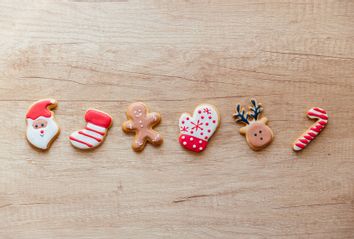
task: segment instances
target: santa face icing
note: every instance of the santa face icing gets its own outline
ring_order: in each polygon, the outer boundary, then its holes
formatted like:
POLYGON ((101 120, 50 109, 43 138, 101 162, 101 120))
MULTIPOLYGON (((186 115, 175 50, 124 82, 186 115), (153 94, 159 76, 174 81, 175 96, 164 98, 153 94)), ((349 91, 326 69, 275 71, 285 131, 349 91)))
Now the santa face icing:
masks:
POLYGON ((84 129, 76 131, 70 135, 69 139, 72 145, 77 148, 84 150, 89 149, 93 149, 97 147, 102 144, 106 137, 108 130, 112 124, 112 117, 106 113, 95 109, 91 109, 86 112, 85 117, 85 121, 88 123, 84 129))
POLYGON ((218 127, 220 123, 220 119, 219 114, 215 107, 211 105, 207 104, 200 104, 194 111, 193 116, 187 113, 182 114, 179 121, 180 134, 179 141, 182 146, 187 149, 196 152, 200 152, 204 151, 208 144, 208 142, 218 127))
POLYGON ((42 100, 37 102, 32 105, 28 111, 26 116, 27 126, 26 136, 28 141, 35 147, 39 149, 44 150, 48 149, 53 141, 55 140, 59 133, 60 129, 54 118, 54 113, 50 110, 56 108, 57 104, 56 100, 50 99, 46 100, 42 100))
POLYGON ((260 150, 264 148, 269 145, 272 141, 274 136, 272 130, 266 125, 268 120, 264 117, 260 119, 260 116, 263 110, 262 105, 258 104, 256 100, 252 99, 251 101, 252 105, 250 108, 250 112, 246 113, 244 109, 239 105, 236 106, 236 114, 234 114, 234 119, 235 117, 237 123, 241 123, 247 125, 240 129, 240 133, 246 136, 246 139, 250 147, 254 150, 260 150))

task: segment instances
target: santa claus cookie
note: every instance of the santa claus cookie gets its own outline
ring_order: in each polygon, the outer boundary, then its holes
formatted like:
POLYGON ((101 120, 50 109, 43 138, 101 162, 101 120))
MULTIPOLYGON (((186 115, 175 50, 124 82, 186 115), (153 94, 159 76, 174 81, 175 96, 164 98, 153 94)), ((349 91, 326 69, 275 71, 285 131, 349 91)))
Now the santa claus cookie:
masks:
POLYGON ((36 148, 43 150, 47 150, 51 146, 52 142, 56 139, 60 132, 59 127, 55 120, 54 114, 51 110, 57 107, 57 101, 53 99, 45 99, 34 103, 29 109, 26 115, 26 121, 27 125, 26 136, 29 143, 36 148))
POLYGON ((161 118, 160 114, 155 112, 149 113, 149 109, 143 102, 137 102, 130 105, 126 113, 128 120, 123 123, 122 128, 124 132, 129 133, 135 133, 135 138, 132 144, 132 149, 138 152, 143 150, 147 142, 149 142, 154 145, 158 145, 162 144, 163 140, 160 134, 152 129, 161 122, 161 118))
POLYGON ((112 124, 112 117, 106 113, 95 109, 89 109, 85 114, 85 120, 87 124, 84 129, 75 132, 71 134, 69 138, 72 145, 77 148, 82 150, 93 149, 97 147, 102 144, 106 137, 108 131, 112 124))
POLYGON ((250 147, 254 150, 260 150, 264 148, 269 145, 272 141, 274 136, 272 130, 266 125, 268 120, 264 117, 260 118, 261 112, 262 114, 263 109, 262 105, 257 103, 256 99, 252 99, 251 102, 252 106, 249 107, 250 111, 246 113, 244 109, 238 104, 236 107, 236 113, 233 115, 237 123, 241 123, 247 126, 245 126, 240 129, 240 133, 246 136, 246 139, 250 147))
POLYGON ((201 104, 195 108, 193 116, 187 113, 182 114, 179 120, 179 124, 180 132, 179 141, 182 146, 187 149, 198 153, 205 150, 211 137, 217 129, 220 123, 220 118, 219 114, 217 110, 214 106, 207 104, 201 104))

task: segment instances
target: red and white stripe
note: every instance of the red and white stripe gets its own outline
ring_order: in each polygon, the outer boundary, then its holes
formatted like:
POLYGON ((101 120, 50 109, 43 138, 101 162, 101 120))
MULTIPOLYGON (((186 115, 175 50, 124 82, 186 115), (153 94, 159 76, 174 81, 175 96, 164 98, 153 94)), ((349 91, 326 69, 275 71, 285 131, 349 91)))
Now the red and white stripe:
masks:
POLYGON ((103 127, 98 126, 91 123, 88 123, 85 129, 72 133, 70 137, 69 137, 72 144, 74 146, 80 149, 87 149, 94 148, 101 144, 106 134, 108 129, 103 127))
POLYGON ((328 122, 328 116, 326 111, 320 108, 316 107, 314 107, 307 112, 307 116, 312 119, 318 119, 318 121, 314 124, 301 136, 297 139, 293 145, 293 150, 296 151, 300 151, 306 147, 311 141, 315 139, 320 132, 324 129, 328 122))

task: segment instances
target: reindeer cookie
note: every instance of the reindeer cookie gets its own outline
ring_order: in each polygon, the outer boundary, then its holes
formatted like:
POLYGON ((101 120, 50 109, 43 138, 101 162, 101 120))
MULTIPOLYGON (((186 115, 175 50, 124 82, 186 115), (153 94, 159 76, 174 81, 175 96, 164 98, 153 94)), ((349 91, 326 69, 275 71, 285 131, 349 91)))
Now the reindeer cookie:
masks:
POLYGON ((264 117, 260 118, 260 116, 263 110, 262 105, 257 103, 256 99, 251 99, 252 106, 250 106, 250 111, 246 113, 244 109, 238 104, 236 107, 236 114, 233 115, 237 123, 242 123, 246 125, 240 129, 240 134, 246 135, 246 139, 250 147, 255 151, 260 150, 264 148, 269 145, 272 141, 274 136, 272 130, 266 125, 268 120, 264 117))
POLYGON ((154 145, 158 145, 162 144, 163 140, 160 134, 152 129, 153 127, 159 124, 161 120, 160 114, 155 112, 149 113, 149 109, 143 102, 137 102, 132 104, 128 107, 128 111, 126 113, 128 120, 123 123, 122 128, 124 132, 129 133, 135 133, 135 138, 132 144, 133 149, 138 152, 143 150, 148 141, 154 145))

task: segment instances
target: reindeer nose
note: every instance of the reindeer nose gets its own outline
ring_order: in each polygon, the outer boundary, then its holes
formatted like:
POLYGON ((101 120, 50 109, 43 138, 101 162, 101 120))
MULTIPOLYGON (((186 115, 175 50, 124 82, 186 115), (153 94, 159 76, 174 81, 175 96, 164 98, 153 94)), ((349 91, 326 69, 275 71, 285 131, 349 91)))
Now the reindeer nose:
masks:
POLYGON ((40 133, 43 134, 44 132, 44 130, 41 130, 40 133))

